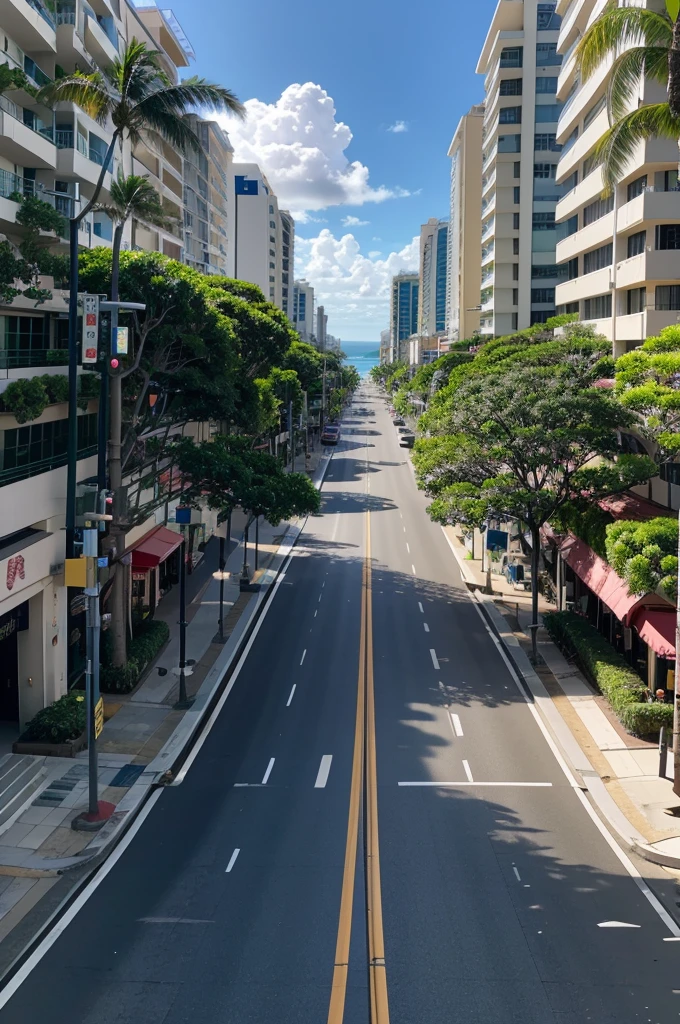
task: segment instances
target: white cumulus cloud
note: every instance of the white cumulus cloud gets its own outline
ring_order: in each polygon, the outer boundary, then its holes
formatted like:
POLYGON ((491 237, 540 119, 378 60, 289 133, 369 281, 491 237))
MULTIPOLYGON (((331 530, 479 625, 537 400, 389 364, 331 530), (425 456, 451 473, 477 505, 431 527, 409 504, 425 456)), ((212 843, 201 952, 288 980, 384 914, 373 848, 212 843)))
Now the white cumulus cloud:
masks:
POLYGON ((370 222, 366 220, 362 220, 354 215, 349 215, 344 217, 341 222, 344 227, 354 227, 365 226, 369 224, 370 222))
POLYGON ((359 206, 371 202, 379 203, 391 198, 409 196, 409 191, 398 187, 374 186, 369 182, 369 169, 359 161, 348 161, 345 152, 353 138, 349 125, 337 120, 334 101, 320 85, 308 83, 289 85, 275 103, 266 103, 256 99, 246 101, 247 118, 244 122, 231 118, 222 118, 221 123, 228 132, 235 151, 235 160, 242 162, 256 162, 263 168, 282 206, 289 208, 298 221, 305 222, 309 211, 316 211, 339 205, 359 206))
POLYGON ((400 133, 406 133, 409 129, 408 122, 401 120, 397 120, 395 123, 387 128, 387 131, 395 134, 400 133))
POLYGON ((380 330, 389 325, 389 302, 391 278, 400 271, 417 271, 419 259, 419 236, 415 237, 401 250, 379 259, 380 253, 372 252, 367 256, 362 254, 360 244, 352 233, 348 233, 337 239, 329 229, 322 229, 316 237, 304 239, 296 236, 296 276, 310 281, 314 286, 316 300, 323 305, 329 316, 328 331, 336 336, 363 339, 377 338, 380 330))

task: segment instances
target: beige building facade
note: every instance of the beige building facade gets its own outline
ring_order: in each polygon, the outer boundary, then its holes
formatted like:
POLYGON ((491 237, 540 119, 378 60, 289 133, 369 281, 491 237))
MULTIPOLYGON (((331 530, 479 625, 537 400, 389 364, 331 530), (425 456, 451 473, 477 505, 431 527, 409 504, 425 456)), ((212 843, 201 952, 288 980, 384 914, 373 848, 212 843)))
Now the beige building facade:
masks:
POLYGON ((451 162, 450 208, 448 239, 448 264, 446 310, 446 334, 450 342, 472 337, 480 325, 479 309, 482 271, 481 264, 482 253, 480 226, 482 198, 482 137, 484 117, 484 104, 478 104, 461 118, 448 151, 451 162))

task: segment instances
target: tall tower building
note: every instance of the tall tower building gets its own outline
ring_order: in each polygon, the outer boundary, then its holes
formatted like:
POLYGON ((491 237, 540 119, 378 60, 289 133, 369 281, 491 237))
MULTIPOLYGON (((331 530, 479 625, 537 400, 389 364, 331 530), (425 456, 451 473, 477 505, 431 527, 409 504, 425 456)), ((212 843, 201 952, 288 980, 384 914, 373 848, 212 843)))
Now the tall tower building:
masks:
POLYGON ((430 218, 426 224, 421 226, 420 247, 418 333, 425 337, 431 337, 444 332, 446 324, 447 266, 449 221, 430 218))
POLYGON ((419 274, 402 272, 392 278, 390 329, 390 363, 403 358, 408 358, 408 340, 411 335, 417 333, 418 321, 419 274))
POLYGON ((556 49, 561 21, 554 2, 546 3, 536 0, 499 0, 476 70, 485 76, 485 107, 482 176, 482 265, 480 330, 483 336, 500 336, 545 320, 555 314, 555 290, 558 280, 555 255, 556 237, 556 205, 565 190, 556 183, 557 162, 562 147, 557 141, 557 124, 561 109, 556 96, 561 56, 556 49))
POLYGON ((480 318, 478 309, 481 289, 481 254, 480 223, 482 199, 482 134, 484 114, 484 104, 474 106, 459 122, 448 152, 451 162, 450 214, 448 236, 448 272, 446 328, 449 342, 470 338, 479 330, 480 318))
POLYGON ((305 280, 298 280, 294 284, 292 319, 293 326, 298 332, 302 341, 311 343, 314 332, 314 288, 305 280))

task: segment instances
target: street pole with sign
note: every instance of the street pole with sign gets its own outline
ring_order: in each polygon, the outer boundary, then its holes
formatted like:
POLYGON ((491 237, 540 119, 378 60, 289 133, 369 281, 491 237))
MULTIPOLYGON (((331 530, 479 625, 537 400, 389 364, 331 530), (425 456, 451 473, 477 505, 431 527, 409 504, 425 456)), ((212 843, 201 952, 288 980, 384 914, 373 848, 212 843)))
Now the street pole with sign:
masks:
POLYGON ((193 701, 188 699, 186 687, 186 551, 185 526, 191 523, 191 506, 177 506, 175 513, 175 521, 180 527, 182 537, 180 567, 180 605, 179 664, 178 668, 179 682, 179 695, 178 700, 174 707, 178 709, 184 709, 190 707, 193 701))

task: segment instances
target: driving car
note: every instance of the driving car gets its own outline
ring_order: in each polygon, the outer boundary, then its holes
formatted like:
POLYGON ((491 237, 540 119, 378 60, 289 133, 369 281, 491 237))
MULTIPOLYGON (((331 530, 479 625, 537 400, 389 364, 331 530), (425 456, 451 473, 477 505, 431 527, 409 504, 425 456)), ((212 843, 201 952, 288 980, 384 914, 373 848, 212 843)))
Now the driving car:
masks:
POLYGON ((340 429, 338 426, 330 425, 326 425, 323 430, 320 440, 322 445, 337 445, 340 437, 340 429))

